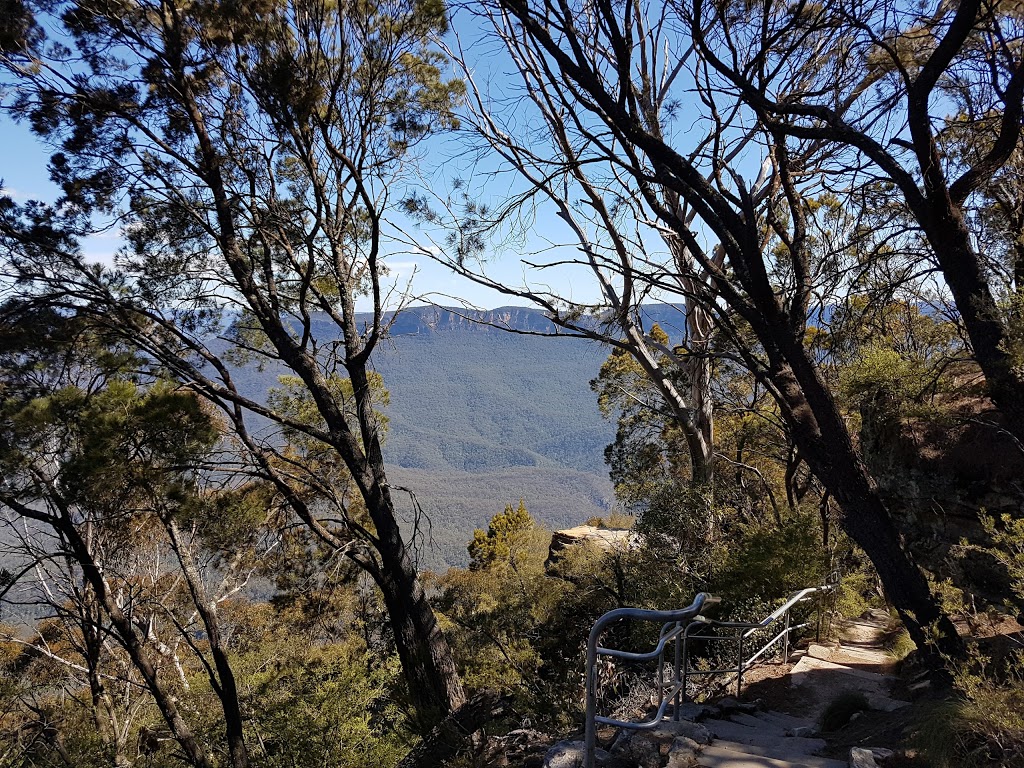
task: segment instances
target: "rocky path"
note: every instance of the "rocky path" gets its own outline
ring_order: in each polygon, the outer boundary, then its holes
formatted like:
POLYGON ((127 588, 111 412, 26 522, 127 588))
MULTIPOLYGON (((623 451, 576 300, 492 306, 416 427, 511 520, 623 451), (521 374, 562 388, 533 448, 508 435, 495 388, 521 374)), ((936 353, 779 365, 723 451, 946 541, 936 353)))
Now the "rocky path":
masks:
MULTIPOLYGON (((777 681, 776 693, 787 693, 785 697, 775 695, 777 710, 729 713, 724 717, 710 718, 703 722, 715 738, 695 756, 695 765, 710 768, 845 768, 847 762, 815 756, 827 746, 817 733, 823 717, 830 704, 850 694, 864 696, 870 709, 889 712, 907 705, 890 694, 895 679, 887 673, 892 661, 882 645, 889 616, 879 612, 844 624, 840 631, 840 642, 831 645, 813 644, 796 654, 797 659, 786 677, 777 681)), ((876 758, 868 749, 850 758, 859 766, 870 766, 876 758)))
POLYGON ((846 622, 840 629, 840 642, 830 646, 811 644, 806 650, 801 652, 787 679, 797 710, 818 722, 828 705, 844 694, 861 694, 867 699, 870 709, 889 712, 907 705, 907 702, 892 698, 891 691, 896 679, 888 673, 893 661, 883 647, 883 638, 889 619, 885 612, 870 613, 861 619, 846 622))
MULTIPOLYGON (((818 735, 823 714, 833 702, 847 694, 861 694, 871 709, 890 712, 908 704, 891 696, 893 677, 885 673, 892 662, 881 645, 888 617, 877 613, 843 625, 839 642, 831 645, 814 644, 794 654, 796 662, 784 677, 761 679, 758 688, 771 691, 771 706, 725 699, 713 705, 684 705, 679 723, 667 720, 652 731, 620 731, 606 752, 602 750, 597 765, 610 768, 800 768, 871 768, 886 757, 885 750, 854 749, 848 761, 818 756, 828 743, 818 735)), ((544 762, 545 768, 575 768, 583 763, 580 742, 561 742, 549 751, 544 762)))

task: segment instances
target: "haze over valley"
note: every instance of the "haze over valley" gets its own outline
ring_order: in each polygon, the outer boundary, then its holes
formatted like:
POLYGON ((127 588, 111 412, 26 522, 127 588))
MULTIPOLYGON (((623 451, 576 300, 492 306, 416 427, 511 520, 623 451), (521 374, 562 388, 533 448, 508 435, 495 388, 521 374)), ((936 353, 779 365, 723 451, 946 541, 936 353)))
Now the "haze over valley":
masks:
MULTIPOLYGON (((523 500, 536 518, 552 528, 578 525, 590 517, 606 515, 615 501, 603 456, 604 447, 614 439, 615 424, 601 417, 590 384, 610 350, 597 342, 566 336, 558 338, 530 334, 555 333, 555 328, 539 309, 507 307, 481 312, 415 307, 402 311, 372 358, 390 396, 388 433, 384 448, 390 483, 413 492, 426 517, 417 551, 423 567, 436 568, 467 563, 466 545, 475 529, 483 526, 507 504, 523 500)), ((279 371, 268 368, 261 372, 247 367, 245 388, 256 395, 276 385, 279 371)), ((669 328, 680 319, 674 307, 652 307, 648 314, 669 328)), ((415 513, 408 494, 399 491, 394 495, 410 527, 415 513)))

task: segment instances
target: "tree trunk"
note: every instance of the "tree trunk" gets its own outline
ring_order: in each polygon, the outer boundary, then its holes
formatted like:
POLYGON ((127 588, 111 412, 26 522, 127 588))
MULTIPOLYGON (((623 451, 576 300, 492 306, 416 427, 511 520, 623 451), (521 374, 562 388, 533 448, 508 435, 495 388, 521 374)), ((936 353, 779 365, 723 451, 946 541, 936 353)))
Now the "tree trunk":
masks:
POLYGON ((221 635, 216 601, 208 595, 197 567, 190 551, 181 539, 180 530, 174 519, 168 515, 161 513, 161 519, 167 531, 187 584, 191 597, 205 629, 217 676, 210 674, 211 686, 220 700, 225 720, 225 732, 231 768, 249 768, 249 757, 244 738, 243 721, 236 682, 221 635))
POLYGON ((439 768, 445 765, 465 747, 471 736, 490 721, 504 714, 508 708, 508 698, 491 691, 485 690, 477 694, 456 711, 443 720, 400 762, 396 768, 439 768))
POLYGON ((939 655, 962 656, 964 647, 954 626, 930 590, 927 580, 908 552, 872 477, 853 444, 848 429, 830 392, 802 348, 795 345, 789 351, 803 375, 798 376, 788 362, 773 364, 770 376, 781 395, 794 440, 811 469, 839 504, 841 511, 841 525, 853 541, 864 550, 874 566, 889 598, 899 613, 913 641, 934 667, 942 664, 939 655))
MULTIPOLYGON (((706 468, 700 481, 709 487, 713 484, 714 442, 714 429, 713 402, 711 394, 712 370, 711 359, 707 356, 708 346, 705 341, 695 345, 688 358, 686 370, 689 376, 691 393, 690 400, 693 405, 694 423, 700 435, 700 445, 705 449, 700 461, 706 468)), ((699 480, 695 473, 695 481, 699 480)))
MULTIPOLYGON (((441 719, 456 711, 465 703, 465 696, 451 649, 422 588, 418 575, 400 531, 386 475, 374 400, 365 362, 367 350, 359 348, 354 309, 350 304, 345 310, 345 323, 342 328, 346 345, 347 368, 352 386, 363 449, 343 443, 337 446, 359 488, 376 531, 375 545, 381 561, 380 573, 373 574, 383 594, 400 659, 421 730, 425 734, 441 719)), ((339 433, 345 424, 337 423, 339 433)))
POLYGON ((945 280, 951 291, 969 337, 975 358, 985 376, 989 394, 1002 414, 1004 427, 1024 445, 1024 361, 1014 361, 1009 345, 1008 330, 991 290, 980 258, 972 246, 970 233, 961 211, 947 200, 947 205, 933 205, 929 214, 919 216, 930 244, 939 262, 945 280))
POLYGON ((82 634, 84 654, 92 703, 92 713, 99 740, 109 753, 115 768, 122 768, 131 764, 124 752, 124 746, 112 701, 104 683, 100 669, 103 647, 99 619, 97 607, 93 599, 90 587, 86 584, 82 595, 83 601, 78 608, 81 612, 80 630, 82 634))
MULTIPOLYGON (((89 549, 73 525, 67 519, 53 523, 67 539, 87 581, 95 592, 98 601, 110 618, 119 640, 143 678, 172 734, 182 750, 187 761, 196 768, 215 768, 208 756, 200 746, 178 710, 175 697, 166 690, 159 679, 156 665, 151 660, 131 621, 123 612, 109 591, 105 580, 89 549)), ((18 511, 23 511, 19 505, 11 505, 18 511)), ((26 517, 39 517, 29 513, 26 517)))
POLYGON ((711 417, 710 379, 706 382, 707 390, 695 391, 702 384, 691 379, 691 395, 700 398, 689 403, 680 393, 662 366, 651 352, 640 330, 631 323, 626 323, 622 328, 630 345, 631 354, 660 393, 664 402, 686 439, 691 463, 691 481, 696 488, 709 488, 713 481, 713 472, 711 432, 711 417))
POLYGON ((446 638, 428 601, 398 527, 389 489, 373 481, 367 491, 367 507, 375 525, 378 539, 377 549, 382 565, 376 581, 382 592, 411 699, 417 710, 418 726, 423 733, 428 732, 438 721, 454 712, 465 703, 465 696, 454 660, 446 638))

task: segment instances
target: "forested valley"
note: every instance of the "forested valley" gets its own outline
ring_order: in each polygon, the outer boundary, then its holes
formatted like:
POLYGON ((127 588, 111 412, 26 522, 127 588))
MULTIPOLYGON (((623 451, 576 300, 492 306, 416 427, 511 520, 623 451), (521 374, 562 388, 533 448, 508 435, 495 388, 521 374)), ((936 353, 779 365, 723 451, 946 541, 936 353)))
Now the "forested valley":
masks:
MULTIPOLYGON (((794 642, 820 641, 849 617, 883 615, 892 670, 919 690, 900 732, 896 766, 1024 765, 1024 142, 1024 16, 1018 4, 1000 1, 922 2, 503 0, 254 0, 0 0, 0 130, 30 131, 47 154, 51 200, 0 187, 0 767, 540 766, 539 758, 502 746, 578 737, 598 670, 584 661, 591 625, 614 608, 677 609, 707 592, 715 620, 745 622, 771 614, 793 590, 821 585, 832 601, 794 642), (502 309, 483 312, 450 285, 501 297, 502 309), (88 255, 97 236, 117 241, 108 259, 88 255)), ((642 713, 652 686, 612 665, 600 672, 607 695, 642 713)), ((618 625, 599 641, 635 649, 658 639, 657 628, 618 625)), ((685 687, 680 696, 710 699, 723 691, 685 687)), ((704 673, 722 661, 711 652, 693 662, 704 673)))

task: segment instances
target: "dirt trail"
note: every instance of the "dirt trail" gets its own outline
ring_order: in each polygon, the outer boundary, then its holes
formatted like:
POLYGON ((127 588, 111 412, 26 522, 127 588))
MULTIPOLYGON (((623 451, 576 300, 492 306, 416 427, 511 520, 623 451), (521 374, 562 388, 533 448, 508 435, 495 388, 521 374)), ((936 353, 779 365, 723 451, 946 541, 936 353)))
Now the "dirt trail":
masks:
POLYGON ((698 755, 697 764, 703 768, 833 768, 846 765, 846 761, 820 757, 828 744, 818 736, 823 714, 831 704, 848 693, 863 696, 872 711, 891 713, 909 704, 892 696, 893 677, 888 673, 894 662, 883 646, 890 617, 880 611, 845 623, 840 627, 839 641, 828 645, 814 643, 794 654, 795 663, 763 665, 747 678, 750 683, 744 693, 745 700, 760 699, 768 711, 734 713, 709 719, 704 723, 716 738, 698 755))

